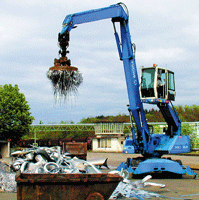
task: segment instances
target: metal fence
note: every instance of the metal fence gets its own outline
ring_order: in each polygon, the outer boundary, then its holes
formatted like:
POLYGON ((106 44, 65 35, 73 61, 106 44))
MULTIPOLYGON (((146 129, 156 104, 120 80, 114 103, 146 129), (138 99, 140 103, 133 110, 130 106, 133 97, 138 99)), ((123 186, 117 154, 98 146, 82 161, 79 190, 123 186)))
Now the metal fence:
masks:
MULTIPOLYGON (((39 132, 37 131, 46 132, 50 132, 57 131, 55 132, 66 131, 70 132, 83 131, 95 131, 95 134, 102 133, 118 133, 129 132, 130 134, 131 130, 131 124, 129 123, 99 123, 93 124, 95 123, 91 124, 51 124, 53 125, 47 124, 35 125, 31 125, 31 132, 39 132)), ((148 124, 153 126, 155 127, 159 127, 160 132, 158 133, 162 133, 162 128, 166 126, 167 124, 163 122, 149 122, 148 124)), ((199 122, 182 122, 182 124, 187 124, 194 127, 194 128, 199 138, 199 122)))
POLYGON ((31 131, 37 130, 44 131, 93 131, 95 126, 95 124, 41 124, 37 125, 31 125, 31 131))

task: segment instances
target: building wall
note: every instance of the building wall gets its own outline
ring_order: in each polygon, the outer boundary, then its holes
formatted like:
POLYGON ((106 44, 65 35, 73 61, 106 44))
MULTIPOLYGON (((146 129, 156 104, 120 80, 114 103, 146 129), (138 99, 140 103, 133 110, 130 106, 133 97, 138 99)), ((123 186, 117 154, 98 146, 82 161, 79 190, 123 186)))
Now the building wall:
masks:
POLYGON ((95 152, 122 152, 124 140, 124 133, 123 135, 124 124, 122 123, 100 123, 95 126, 95 132, 96 138, 93 138, 92 143, 92 150, 95 152))
POLYGON ((92 142, 93 146, 92 150, 95 152, 122 152, 123 146, 123 144, 121 144, 121 140, 115 137, 114 138, 106 137, 100 138, 100 137, 98 138, 94 138, 92 142))

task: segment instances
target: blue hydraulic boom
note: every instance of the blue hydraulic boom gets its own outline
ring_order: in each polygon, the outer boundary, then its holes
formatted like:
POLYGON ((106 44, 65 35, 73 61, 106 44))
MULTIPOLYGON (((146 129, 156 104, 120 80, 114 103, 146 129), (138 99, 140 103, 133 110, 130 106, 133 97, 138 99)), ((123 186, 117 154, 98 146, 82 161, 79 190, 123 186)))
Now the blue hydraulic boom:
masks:
POLYGON ((185 169, 177 162, 166 159, 161 159, 162 154, 174 154, 190 152, 190 141, 188 136, 181 136, 181 122, 173 106, 171 102, 175 97, 174 80, 174 73, 165 69, 157 67, 157 65, 147 68, 142 68, 141 79, 139 83, 135 59, 135 46, 132 42, 129 27, 129 14, 126 6, 122 2, 105 8, 91 10, 68 15, 65 18, 63 22, 63 27, 58 36, 58 41, 60 45, 60 52, 63 60, 68 52, 67 49, 69 45, 69 32, 79 24, 81 24, 109 18, 112 20, 115 38, 120 59, 123 63, 127 88, 129 101, 129 105, 128 109, 132 120, 132 145, 134 148, 134 153, 142 154, 141 162, 137 166, 133 166, 134 160, 130 160, 131 162, 121 164, 117 169, 126 168, 135 174, 141 174, 153 171, 166 171, 183 174, 185 169), (155 134, 150 131, 146 118, 143 106, 144 103, 156 104, 161 111, 168 125, 168 127, 164 134, 155 134), (159 86, 159 78, 164 78, 164 85, 159 86), (119 23, 120 27, 120 33, 119 35, 116 29, 116 23, 119 23), (133 124, 137 125, 134 128, 133 124))

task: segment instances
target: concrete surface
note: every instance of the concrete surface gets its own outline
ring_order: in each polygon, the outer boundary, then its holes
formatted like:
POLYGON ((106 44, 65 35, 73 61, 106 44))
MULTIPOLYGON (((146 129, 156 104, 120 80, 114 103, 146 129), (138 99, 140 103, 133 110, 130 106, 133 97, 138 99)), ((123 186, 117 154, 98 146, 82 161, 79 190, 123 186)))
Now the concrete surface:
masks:
MULTIPOLYGON (((199 179, 194 179, 191 177, 187 176, 183 176, 183 178, 181 179, 171 178, 167 179, 156 176, 158 177, 155 179, 151 179, 150 182, 159 183, 165 184, 167 186, 164 188, 152 187, 148 187, 144 188, 144 190, 157 193, 166 197, 169 197, 167 199, 173 199, 177 198, 187 200, 198 200, 199 198, 199 179), (189 196, 180 197, 183 195, 187 195, 189 196)), ((112 168, 115 167, 119 166, 120 162, 125 162, 127 158, 132 158, 140 156, 140 155, 131 154, 113 153, 88 153, 88 159, 96 157, 97 158, 103 157, 107 157, 108 159, 108 166, 112 168)), ((199 157, 195 156, 187 156, 171 155, 166 155, 162 157, 170 157, 174 160, 181 160, 184 166, 191 166, 199 169, 199 157)), ((155 199, 164 199, 166 198, 152 198, 155 199)), ((194 172, 197 172, 199 176, 199 170, 198 170, 194 172)))

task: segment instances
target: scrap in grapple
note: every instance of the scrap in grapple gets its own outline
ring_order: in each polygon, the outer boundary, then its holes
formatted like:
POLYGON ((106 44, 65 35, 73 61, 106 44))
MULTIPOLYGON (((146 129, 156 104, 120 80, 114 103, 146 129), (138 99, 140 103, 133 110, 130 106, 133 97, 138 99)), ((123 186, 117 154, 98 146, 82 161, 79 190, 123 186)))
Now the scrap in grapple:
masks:
POLYGON ((83 79, 82 75, 78 70, 78 68, 71 66, 71 62, 66 56, 66 54, 70 52, 67 49, 69 45, 69 33, 67 32, 63 34, 59 33, 58 38, 60 49, 59 54, 62 56, 58 59, 54 59, 54 66, 50 68, 49 69, 47 73, 47 79, 48 77, 51 81, 53 88, 55 97, 65 98, 72 93, 76 93, 78 88, 83 81, 83 79))

